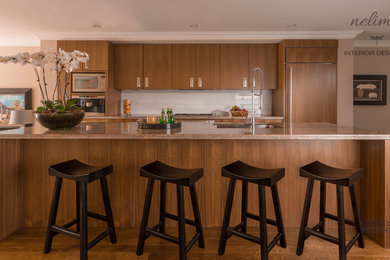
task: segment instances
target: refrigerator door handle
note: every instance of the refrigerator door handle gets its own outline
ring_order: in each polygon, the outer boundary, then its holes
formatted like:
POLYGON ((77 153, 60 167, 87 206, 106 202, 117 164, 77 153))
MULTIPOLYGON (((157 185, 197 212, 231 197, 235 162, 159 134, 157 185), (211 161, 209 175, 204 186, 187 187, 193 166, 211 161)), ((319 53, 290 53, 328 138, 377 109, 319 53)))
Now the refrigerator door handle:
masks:
POLYGON ((289 72, 290 94, 289 96, 290 100, 290 127, 291 127, 293 111, 292 112, 293 107, 292 104, 293 100, 292 95, 293 97, 293 71, 291 65, 289 68, 289 72))

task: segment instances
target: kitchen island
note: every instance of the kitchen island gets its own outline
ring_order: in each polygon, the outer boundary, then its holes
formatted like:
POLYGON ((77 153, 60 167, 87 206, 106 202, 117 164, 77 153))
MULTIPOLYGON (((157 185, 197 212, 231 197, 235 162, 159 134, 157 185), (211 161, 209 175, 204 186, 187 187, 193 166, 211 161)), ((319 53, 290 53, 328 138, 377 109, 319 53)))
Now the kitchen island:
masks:
MULTIPOLYGON (((22 227, 45 227, 47 223, 54 182, 54 178, 48 175, 47 167, 52 164, 75 158, 86 163, 100 165, 113 164, 115 173, 108 178, 115 225, 122 227, 137 227, 140 223, 146 187, 146 179, 139 176, 139 167, 152 161, 158 160, 176 167, 191 168, 204 167, 204 176, 197 185, 202 222, 205 227, 221 227, 228 185, 228 179, 221 177, 221 167, 236 160, 240 160, 257 167, 286 168, 286 177, 280 181, 279 190, 283 217, 286 228, 297 228, 300 224, 306 186, 306 180, 299 176, 299 167, 316 160, 340 168, 364 168, 364 176, 358 188, 358 197, 363 225, 367 235, 384 247, 390 248, 390 233, 386 231, 386 224, 390 219, 390 185, 389 180, 390 150, 390 134, 362 130, 325 123, 299 123, 274 128, 256 129, 256 135, 249 134, 249 129, 231 128, 216 128, 211 121, 188 121, 183 123, 181 129, 162 130, 139 130, 136 122, 85 122, 72 130, 50 131, 37 124, 32 127, 0 131, 0 157, 1 161, 0 174, 0 240, 22 227)), ((65 181, 61 195, 57 221, 60 225, 73 218, 76 212, 74 183, 65 181)), ((104 212, 99 183, 91 183, 89 187, 89 211, 104 212)), ((315 184, 309 224, 314 225, 318 221, 319 205, 319 184, 315 184)), ((327 212, 336 214, 336 190, 332 185, 327 185, 327 212)), ((240 221, 240 193, 241 185, 237 185, 231 221, 232 225, 240 221)), ((257 188, 249 184, 249 197, 248 206, 249 212, 258 213, 257 188)), ((175 190, 168 184, 167 212, 176 213, 175 190)), ((150 214, 150 225, 158 221, 158 188, 157 186, 150 214)), ((267 205, 269 218, 273 218, 272 201, 268 190, 267 205)), ((346 218, 352 219, 350 200, 346 193, 346 218)), ((192 218, 190 200, 186 199, 186 216, 192 218)), ((336 227, 336 223, 329 221, 328 227, 336 227)), ((91 225, 103 225, 91 219, 91 225)), ((249 226, 256 226, 257 222, 249 222, 249 226)), ((168 222, 171 227, 175 223, 168 222)))

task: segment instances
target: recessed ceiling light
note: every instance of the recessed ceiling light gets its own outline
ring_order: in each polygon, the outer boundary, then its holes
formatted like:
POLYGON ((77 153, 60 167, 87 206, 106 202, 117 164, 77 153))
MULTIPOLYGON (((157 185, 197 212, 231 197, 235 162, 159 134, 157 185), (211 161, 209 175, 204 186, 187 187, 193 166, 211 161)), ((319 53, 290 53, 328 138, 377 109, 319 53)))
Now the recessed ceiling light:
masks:
POLYGON ((93 24, 92 27, 96 29, 98 29, 102 28, 102 26, 98 24, 93 24))
POLYGON ((291 28, 293 27, 296 27, 298 25, 294 24, 290 24, 288 25, 285 26, 291 28))
POLYGON ((188 26, 193 29, 200 27, 199 26, 198 24, 197 24, 192 24, 188 26))

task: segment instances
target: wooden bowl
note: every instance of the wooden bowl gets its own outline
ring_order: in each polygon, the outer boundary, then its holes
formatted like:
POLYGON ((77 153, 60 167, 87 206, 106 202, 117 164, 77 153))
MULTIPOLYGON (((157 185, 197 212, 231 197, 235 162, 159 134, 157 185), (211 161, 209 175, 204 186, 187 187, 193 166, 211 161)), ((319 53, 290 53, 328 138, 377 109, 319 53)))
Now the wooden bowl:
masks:
POLYGON ((230 111, 231 115, 234 117, 246 117, 248 115, 248 111, 230 111))

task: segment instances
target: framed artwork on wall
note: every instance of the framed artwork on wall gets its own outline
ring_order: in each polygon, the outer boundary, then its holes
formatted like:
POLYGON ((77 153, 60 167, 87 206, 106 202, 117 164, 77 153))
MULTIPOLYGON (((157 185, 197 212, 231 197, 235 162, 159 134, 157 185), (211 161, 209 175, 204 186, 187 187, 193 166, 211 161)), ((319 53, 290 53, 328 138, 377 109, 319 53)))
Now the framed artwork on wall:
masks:
POLYGON ((1 116, 0 120, 5 118, 9 119, 11 109, 12 110, 32 110, 32 88, 0 88, 0 110, 1 116))
POLYGON ((353 86, 353 97, 354 105, 387 105, 387 75, 354 75, 353 86))

